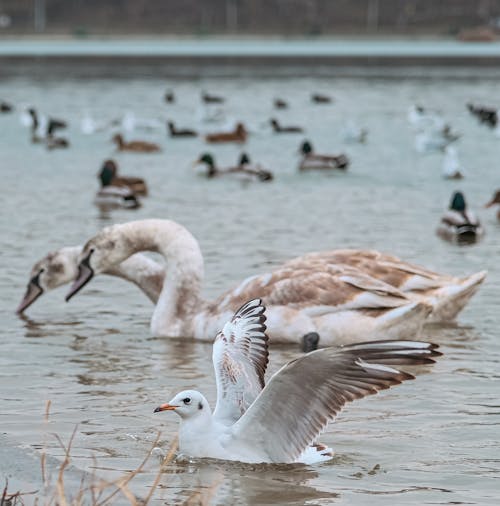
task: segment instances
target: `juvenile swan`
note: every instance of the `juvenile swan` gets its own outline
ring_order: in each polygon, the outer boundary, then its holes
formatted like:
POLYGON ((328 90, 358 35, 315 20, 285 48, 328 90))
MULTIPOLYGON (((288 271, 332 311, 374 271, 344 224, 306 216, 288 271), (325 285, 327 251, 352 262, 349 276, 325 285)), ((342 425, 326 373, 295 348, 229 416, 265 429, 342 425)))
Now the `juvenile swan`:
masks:
POLYGON ((135 253, 142 251, 154 251, 163 255, 166 261, 165 281, 151 320, 151 331, 154 336, 175 337, 189 337, 210 341, 211 337, 244 301, 260 294, 268 306, 268 328, 274 342, 298 343, 305 334, 315 332, 320 333, 323 346, 357 341, 361 338, 381 339, 389 337, 412 338, 418 333, 432 308, 429 304, 410 300, 404 293, 349 266, 328 264, 299 258, 291 265, 286 264, 269 273, 248 278, 233 290, 226 292, 213 303, 205 302, 201 296, 204 271, 202 255, 197 241, 184 227, 170 220, 150 219, 109 226, 88 241, 79 257, 79 273, 66 298, 68 300, 90 281, 94 275, 110 269, 135 253))

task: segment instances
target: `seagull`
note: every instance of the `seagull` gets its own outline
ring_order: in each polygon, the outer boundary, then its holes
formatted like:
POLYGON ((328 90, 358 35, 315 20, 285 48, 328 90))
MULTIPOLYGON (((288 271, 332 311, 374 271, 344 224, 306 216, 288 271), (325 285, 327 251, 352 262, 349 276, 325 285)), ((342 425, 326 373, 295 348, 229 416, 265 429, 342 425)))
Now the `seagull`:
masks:
POLYGON ((331 449, 314 442, 319 434, 336 416, 347 402, 367 396, 414 378, 411 374, 395 369, 392 365, 412 365, 434 363, 434 358, 440 355, 435 344, 416 341, 375 341, 334 348, 324 348, 307 354, 286 364, 265 384, 264 377, 268 362, 268 339, 265 322, 265 308, 260 299, 254 299, 243 305, 217 335, 214 342, 212 355, 217 385, 217 403, 213 413, 205 397, 198 391, 186 390, 177 394, 167 403, 156 408, 153 412, 174 411, 181 417, 179 432, 179 449, 182 454, 196 458, 211 458, 250 463, 289 463, 300 462, 308 464, 330 460, 334 454, 331 449))

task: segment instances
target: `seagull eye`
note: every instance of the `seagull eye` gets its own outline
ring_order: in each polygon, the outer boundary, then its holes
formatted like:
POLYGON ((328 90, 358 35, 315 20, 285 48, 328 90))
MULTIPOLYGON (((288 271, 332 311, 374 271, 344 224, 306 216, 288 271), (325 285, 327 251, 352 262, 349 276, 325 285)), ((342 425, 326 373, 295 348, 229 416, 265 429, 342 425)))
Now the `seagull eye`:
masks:
POLYGON ((189 405, 191 402, 191 398, 187 397, 188 398, 184 398, 183 401, 185 405, 189 405))

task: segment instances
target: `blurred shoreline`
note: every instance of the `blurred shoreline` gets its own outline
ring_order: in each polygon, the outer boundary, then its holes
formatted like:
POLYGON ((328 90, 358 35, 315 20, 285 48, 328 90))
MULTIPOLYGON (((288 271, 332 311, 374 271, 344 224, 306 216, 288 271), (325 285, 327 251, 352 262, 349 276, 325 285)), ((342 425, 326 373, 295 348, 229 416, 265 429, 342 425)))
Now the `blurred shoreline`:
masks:
POLYGON ((453 69, 463 67, 484 67, 487 74, 498 76, 500 65, 500 42, 464 42, 449 38, 395 37, 290 38, 274 37, 216 37, 204 38, 182 37, 105 37, 82 38, 45 36, 30 37, 0 38, 0 77, 13 77, 24 73, 33 74, 49 69, 53 75, 63 73, 78 74, 84 66, 85 72, 95 76, 115 75, 126 64, 129 75, 153 75, 169 77, 238 76, 251 72, 262 76, 339 75, 353 73, 349 69, 355 68, 371 75, 385 68, 398 75, 412 68, 427 68, 430 72, 447 68, 455 76, 453 69))

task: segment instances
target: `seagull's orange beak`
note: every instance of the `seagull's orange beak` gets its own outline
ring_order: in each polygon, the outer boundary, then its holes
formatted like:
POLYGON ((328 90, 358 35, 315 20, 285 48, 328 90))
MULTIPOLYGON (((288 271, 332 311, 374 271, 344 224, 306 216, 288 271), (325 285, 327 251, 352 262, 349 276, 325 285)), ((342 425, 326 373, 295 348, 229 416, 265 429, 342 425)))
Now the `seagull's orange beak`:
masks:
POLYGON ((165 403, 167 404, 163 404, 156 408, 155 407, 154 413, 155 413, 167 410, 174 410, 180 406, 172 405, 165 403))

